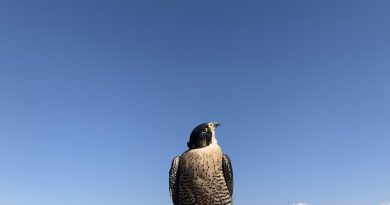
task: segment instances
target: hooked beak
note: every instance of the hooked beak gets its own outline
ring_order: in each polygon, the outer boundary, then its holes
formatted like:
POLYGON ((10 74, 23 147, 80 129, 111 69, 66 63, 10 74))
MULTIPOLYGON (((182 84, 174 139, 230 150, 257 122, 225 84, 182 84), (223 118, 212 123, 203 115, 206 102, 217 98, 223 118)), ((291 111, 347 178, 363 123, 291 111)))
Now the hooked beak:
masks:
POLYGON ((213 123, 215 129, 216 128, 221 126, 220 123, 216 122, 213 123))

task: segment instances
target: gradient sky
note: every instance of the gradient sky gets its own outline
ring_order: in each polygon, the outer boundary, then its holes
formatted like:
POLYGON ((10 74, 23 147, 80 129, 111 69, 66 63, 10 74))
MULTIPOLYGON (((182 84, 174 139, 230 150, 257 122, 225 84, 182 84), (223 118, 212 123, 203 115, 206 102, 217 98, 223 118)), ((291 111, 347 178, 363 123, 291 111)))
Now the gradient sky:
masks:
POLYGON ((2 0, 0 4, 0 205, 147 205, 170 204, 168 188, 168 172, 172 158, 186 150, 186 143, 192 128, 202 122, 217 121, 223 125, 216 131, 222 149, 232 158, 235 177, 235 203, 239 205, 287 205, 307 203, 313 205, 382 205, 390 200, 390 1, 246 1, 94 1, 90 0, 34 1, 2 0))

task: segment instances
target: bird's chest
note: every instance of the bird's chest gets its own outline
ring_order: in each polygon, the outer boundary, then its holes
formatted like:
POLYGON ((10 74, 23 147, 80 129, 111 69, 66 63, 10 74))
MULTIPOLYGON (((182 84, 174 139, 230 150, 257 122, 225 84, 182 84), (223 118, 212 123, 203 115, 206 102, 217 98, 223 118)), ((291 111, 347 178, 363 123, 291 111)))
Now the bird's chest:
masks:
POLYGON ((210 179, 214 177, 214 176, 222 171, 222 153, 219 147, 207 147, 209 148, 204 148, 196 150, 192 150, 185 155, 181 165, 182 170, 184 171, 186 176, 193 180, 198 180, 198 181, 210 179))
POLYGON ((182 155, 179 166, 179 171, 178 200, 179 204, 214 205, 226 205, 231 204, 231 198, 226 188, 226 183, 223 175, 222 166, 222 152, 218 145, 204 148, 191 150, 182 155))

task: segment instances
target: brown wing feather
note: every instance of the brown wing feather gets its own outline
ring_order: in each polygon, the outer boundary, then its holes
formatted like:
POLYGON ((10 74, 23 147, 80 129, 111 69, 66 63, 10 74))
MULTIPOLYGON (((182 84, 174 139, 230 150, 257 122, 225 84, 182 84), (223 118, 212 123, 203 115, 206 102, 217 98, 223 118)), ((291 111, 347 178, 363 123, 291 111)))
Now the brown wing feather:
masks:
POLYGON ((231 197, 233 194, 233 171, 230 158, 225 154, 223 154, 222 161, 222 165, 223 173, 225 180, 226 183, 231 197))
POLYGON ((177 181, 179 177, 178 175, 179 175, 178 171, 180 158, 181 157, 177 156, 173 159, 169 173, 169 186, 170 196, 173 202, 177 200, 176 196, 177 190, 177 181))

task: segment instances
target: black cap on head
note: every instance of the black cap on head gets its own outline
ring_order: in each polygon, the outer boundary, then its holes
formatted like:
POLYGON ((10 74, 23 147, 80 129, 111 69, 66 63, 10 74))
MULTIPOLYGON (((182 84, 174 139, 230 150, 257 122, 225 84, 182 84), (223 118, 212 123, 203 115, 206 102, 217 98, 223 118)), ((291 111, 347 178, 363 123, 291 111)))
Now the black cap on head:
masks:
POLYGON ((203 123, 194 128, 190 136, 189 142, 187 144, 188 148, 193 149, 202 148, 207 146, 211 144, 213 135, 213 130, 219 126, 221 125, 217 122, 210 122, 208 123, 203 123))

